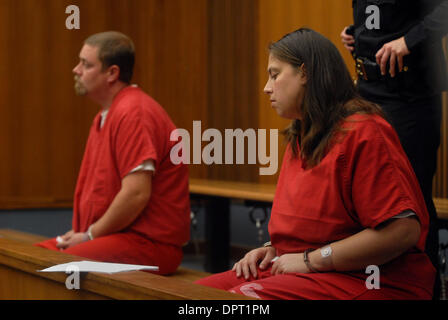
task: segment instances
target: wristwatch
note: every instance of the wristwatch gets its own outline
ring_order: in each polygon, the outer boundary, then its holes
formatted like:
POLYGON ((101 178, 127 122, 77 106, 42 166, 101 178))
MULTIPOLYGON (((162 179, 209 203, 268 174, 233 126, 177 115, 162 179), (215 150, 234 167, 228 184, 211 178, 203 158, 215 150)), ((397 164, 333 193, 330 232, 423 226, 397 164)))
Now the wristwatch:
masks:
POLYGON ((322 248, 320 251, 322 258, 327 258, 331 256, 332 254, 332 248, 329 246, 322 248))

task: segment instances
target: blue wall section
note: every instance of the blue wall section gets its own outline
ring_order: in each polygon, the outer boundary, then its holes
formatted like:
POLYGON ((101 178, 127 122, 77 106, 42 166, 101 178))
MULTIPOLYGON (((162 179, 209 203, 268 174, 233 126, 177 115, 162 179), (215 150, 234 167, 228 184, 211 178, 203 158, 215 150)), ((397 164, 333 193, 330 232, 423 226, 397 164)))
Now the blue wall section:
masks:
MULTIPOLYGON (((259 230, 250 219, 249 215, 250 207, 247 207, 241 204, 232 204, 231 208, 230 227, 230 238, 232 244, 245 247, 258 247, 269 240, 268 229, 268 225, 270 210, 267 213, 267 219, 261 226, 262 233, 260 241, 259 236, 259 230)), ((192 240, 197 239, 204 240, 205 228, 204 218, 205 212, 201 207, 198 211, 192 208, 196 213, 195 217, 197 221, 192 220, 191 235, 192 240)), ((253 217, 262 217, 262 214, 258 208, 253 217)))
POLYGON ((60 209, 54 210, 54 209, 25 210, 9 211, 0 210, 0 229, 12 229, 32 233, 49 237, 54 237, 63 234, 71 229, 72 209, 66 209, 62 210, 60 209))
MULTIPOLYGON (((72 209, 59 210, 47 209, 40 209, 38 210, 22 210, 12 211, 0 210, 0 229, 13 229, 26 232, 52 237, 63 234, 71 229, 72 209)), ((267 229, 268 221, 261 225, 262 233, 262 238, 260 242, 258 238, 258 230, 249 217, 249 208, 239 204, 233 204, 231 210, 231 242, 236 245, 257 247, 269 240, 267 229)), ((192 224, 191 235, 193 239, 204 240, 204 209, 198 209, 196 216, 197 224, 192 224)), ((260 216, 260 212, 256 211, 256 216, 260 216)))
MULTIPOLYGON (((63 234, 71 229, 72 209, 56 210, 52 209, 44 210, 40 209, 38 210, 24 210, 10 211, 0 210, 0 229, 11 229, 52 237, 63 234)), ((268 230, 267 229, 268 221, 261 225, 263 232, 261 241, 260 241, 257 228, 251 221, 249 217, 249 208, 241 204, 233 204, 231 208, 231 232, 230 236, 232 245, 247 247, 257 247, 269 240, 268 230)), ((192 224, 191 233, 192 240, 204 240, 204 209, 198 209, 196 215, 196 224, 192 224)), ((448 243, 448 230, 440 230, 440 243, 448 243)), ((448 268, 445 272, 448 273, 448 268)))

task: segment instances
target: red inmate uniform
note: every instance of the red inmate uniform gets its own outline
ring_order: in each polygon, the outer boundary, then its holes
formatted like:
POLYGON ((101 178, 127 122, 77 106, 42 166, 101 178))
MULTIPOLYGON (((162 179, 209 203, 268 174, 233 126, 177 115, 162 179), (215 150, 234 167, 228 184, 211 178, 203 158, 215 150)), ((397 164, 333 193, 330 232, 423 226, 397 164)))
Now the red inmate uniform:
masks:
POLYGON ((393 129, 383 118, 375 115, 351 115, 342 126, 349 131, 336 135, 335 142, 320 164, 310 169, 304 168, 301 158, 294 158, 290 146, 286 150, 272 208, 269 229, 272 245, 276 248, 278 256, 287 253, 300 253, 309 248, 317 249, 336 241, 349 237, 367 228, 373 228, 406 210, 413 210, 421 224, 421 235, 416 246, 404 254, 386 264, 380 266, 380 289, 368 289, 366 285, 367 273, 363 270, 348 272, 337 272, 271 275, 270 268, 264 271, 258 270, 258 279, 250 278, 246 282, 243 276, 237 279, 234 270, 201 279, 197 283, 264 299, 431 299, 435 270, 429 259, 423 251, 428 228, 428 213, 416 177, 393 129))
MULTIPOLYGON (((165 274, 174 272, 182 260, 182 246, 189 238, 190 209, 188 179, 188 168, 184 164, 174 165, 170 159, 170 150, 178 142, 170 140, 170 135, 175 127, 168 115, 159 104, 137 87, 130 86, 123 89, 117 94, 108 112, 104 127, 100 126, 101 112, 95 117, 90 132, 75 191, 72 223, 74 232, 86 232, 90 225, 102 217, 121 188, 121 180, 134 169, 146 160, 153 160, 155 168, 153 176, 150 200, 142 212, 132 224, 120 232, 91 240, 67 249, 63 252, 99 261, 159 266, 160 273, 165 274)), ((55 238, 37 245, 57 251, 55 238)))

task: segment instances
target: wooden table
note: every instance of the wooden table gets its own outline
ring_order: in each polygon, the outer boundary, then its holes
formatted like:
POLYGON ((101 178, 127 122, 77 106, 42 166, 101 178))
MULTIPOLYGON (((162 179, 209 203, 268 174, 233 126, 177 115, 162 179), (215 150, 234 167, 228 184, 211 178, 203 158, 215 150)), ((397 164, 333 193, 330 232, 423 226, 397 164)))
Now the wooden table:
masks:
POLYGON ((209 196, 230 198, 244 200, 249 200, 272 203, 275 193, 276 185, 272 184, 244 183, 246 182, 219 181, 217 180, 190 179, 190 193, 209 196))
POLYGON ((442 220, 448 220, 448 199, 444 198, 433 198, 436 209, 438 218, 442 220))

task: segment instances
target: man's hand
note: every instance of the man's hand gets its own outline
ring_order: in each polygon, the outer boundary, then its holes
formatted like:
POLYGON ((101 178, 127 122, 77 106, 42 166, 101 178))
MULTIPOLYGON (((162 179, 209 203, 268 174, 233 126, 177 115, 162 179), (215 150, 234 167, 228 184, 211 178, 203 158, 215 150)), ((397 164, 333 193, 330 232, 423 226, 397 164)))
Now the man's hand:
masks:
POLYGON ((348 27, 345 27, 341 33, 340 36, 341 36, 341 40, 344 46, 349 52, 353 52, 354 50, 353 44, 355 43, 355 40, 353 36, 346 33, 348 27))
POLYGON ((64 235, 57 238, 61 240, 55 245, 62 250, 66 249, 81 243, 89 240, 88 235, 85 233, 75 233, 72 229, 65 234, 64 235))
POLYGON ((386 67, 388 60, 390 65, 389 72, 391 77, 395 77, 396 73, 396 65, 398 61, 398 69, 400 73, 403 69, 403 57, 411 53, 410 52, 406 44, 404 37, 394 40, 383 45, 383 46, 376 54, 376 62, 380 67, 382 76, 386 74, 386 67))
POLYGON ((251 274, 254 278, 257 278, 257 263, 262 260, 259 266, 261 270, 265 269, 271 262, 271 261, 275 256, 276 250, 272 247, 261 247, 263 248, 258 248, 251 251, 244 256, 244 258, 239 261, 233 266, 232 271, 236 271, 236 276, 240 277, 242 274, 247 281, 251 274))

